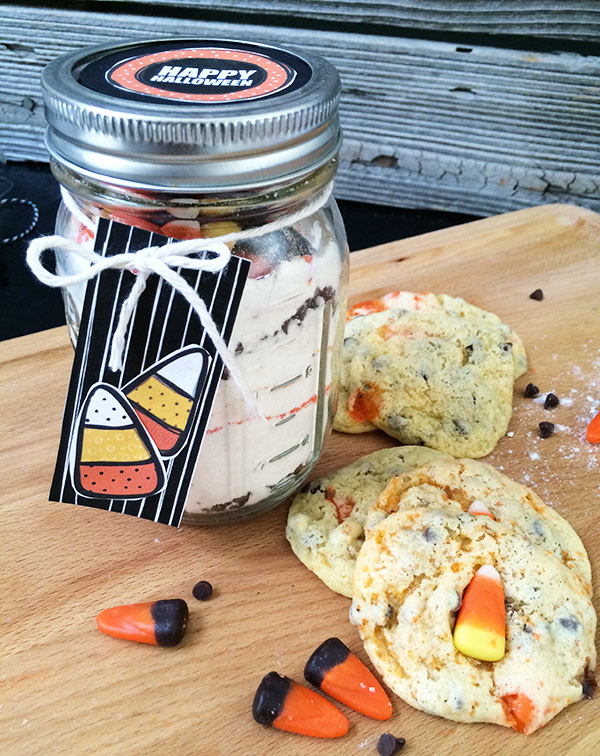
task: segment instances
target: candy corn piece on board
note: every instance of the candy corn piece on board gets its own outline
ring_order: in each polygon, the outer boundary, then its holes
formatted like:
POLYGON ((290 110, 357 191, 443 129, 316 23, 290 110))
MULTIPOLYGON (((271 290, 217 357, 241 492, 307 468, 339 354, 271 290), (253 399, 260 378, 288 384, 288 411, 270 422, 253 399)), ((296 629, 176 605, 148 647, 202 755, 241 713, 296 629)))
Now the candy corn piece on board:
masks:
POLYGON ((175 646, 182 640, 186 632, 189 614, 187 603, 181 599, 169 599, 150 602, 145 602, 108 608, 99 613, 96 618, 98 629, 102 632, 113 637, 147 644, 163 646, 175 646))

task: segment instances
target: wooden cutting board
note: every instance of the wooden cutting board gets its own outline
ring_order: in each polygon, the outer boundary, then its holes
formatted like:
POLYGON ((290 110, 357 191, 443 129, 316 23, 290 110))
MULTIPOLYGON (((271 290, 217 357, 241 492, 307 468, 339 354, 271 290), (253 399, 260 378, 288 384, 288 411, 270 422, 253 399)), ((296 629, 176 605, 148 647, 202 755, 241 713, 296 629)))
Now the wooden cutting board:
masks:
MULTIPOLYGON (((394 696, 394 718, 381 724, 350 711, 351 732, 340 741, 320 741, 264 728, 251 719, 251 704, 255 688, 266 671, 279 670, 301 681, 305 659, 322 640, 336 634, 365 660, 357 632, 347 621, 349 600, 331 592, 293 556, 284 537, 286 505, 254 521, 212 528, 172 528, 115 514, 46 501, 57 446, 62 408, 73 354, 64 327, 3 343, 0 352, 0 398, 3 433, 0 438, 0 504, 3 516, 0 543, 0 754, 193 754, 197 756, 375 754, 377 738, 385 729, 407 739, 406 754, 519 754, 575 756, 594 753, 599 741, 599 698, 571 706, 530 738, 497 726, 457 724, 416 711, 394 696), (94 619, 99 610, 115 604, 182 596, 190 603, 190 628, 180 647, 164 649, 114 640, 97 632, 94 619), (190 597, 193 584, 203 578, 215 584, 213 599, 203 604, 190 597)), ((600 565, 600 447, 585 442, 585 427, 600 402, 600 216, 579 208, 556 205, 521 211, 352 254, 351 303, 395 289, 429 290, 457 295, 496 313, 517 329, 528 347, 532 371, 516 384, 511 436, 503 438, 489 460, 519 481, 528 483, 574 525, 589 551, 596 579, 600 565), (551 412, 522 394, 529 380, 563 399, 551 412), (556 434, 544 441, 537 436, 538 422, 550 419, 558 425, 556 434), (528 297, 536 287, 545 291, 542 303, 528 297)), ((381 433, 358 436, 333 435, 314 474, 323 473, 393 442, 381 433)))

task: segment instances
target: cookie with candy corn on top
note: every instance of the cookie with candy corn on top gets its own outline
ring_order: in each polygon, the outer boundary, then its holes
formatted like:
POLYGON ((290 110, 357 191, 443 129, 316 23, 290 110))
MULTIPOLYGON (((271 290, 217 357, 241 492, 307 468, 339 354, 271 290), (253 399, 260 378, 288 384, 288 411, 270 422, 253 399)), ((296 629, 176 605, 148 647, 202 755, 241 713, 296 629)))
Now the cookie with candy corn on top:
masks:
POLYGON ((146 497, 161 491, 165 484, 165 469, 154 444, 137 416, 120 391, 109 384, 100 383, 92 386, 83 404, 78 423, 76 438, 71 454, 71 476, 75 490, 85 497, 116 498, 122 499, 146 497))
POLYGON ((352 597, 352 581, 356 557, 364 539, 363 527, 367 513, 392 476, 408 472, 437 458, 446 458, 443 454, 424 447, 403 446, 376 451, 322 478, 308 482, 294 499, 288 514, 286 536, 296 556, 331 589, 348 597, 352 597))
POLYGON ((487 516, 423 507, 395 511, 371 529, 357 558, 351 619, 358 627, 368 655, 388 686, 415 708, 461 722, 492 722, 526 733, 534 732, 564 708, 585 696, 584 681, 590 679, 596 660, 594 641, 596 618, 589 595, 577 574, 547 549, 508 526, 487 516), (490 565, 497 573, 504 600, 505 652, 497 661, 482 660, 486 649, 498 648, 502 617, 498 591, 489 600, 476 579, 481 566, 490 565), (459 625, 463 599, 467 606, 459 625), (468 599, 469 586, 476 599, 468 599))
POLYGON ((440 456, 424 464, 417 470, 407 472, 390 480, 365 518, 366 533, 384 518, 400 510, 426 506, 459 513, 468 512, 475 516, 488 516, 509 528, 519 531, 529 540, 549 551, 580 576, 584 587, 591 593, 591 569, 589 560, 581 540, 570 524, 553 509, 545 504, 535 492, 513 480, 486 463, 469 459, 456 459, 440 456))
MULTIPOLYGON (((527 367, 527 360, 524 346, 520 338, 494 314, 481 309, 460 298, 429 293, 423 294, 401 291, 387 294, 380 298, 359 303, 348 309, 340 378, 340 395, 334 426, 338 430, 349 433, 360 433, 380 427, 387 432, 386 428, 372 421, 376 415, 377 396, 364 391, 354 397, 354 401, 349 405, 351 393, 351 363, 355 356, 361 353, 366 337, 395 322, 408 323, 411 313, 441 313, 447 315, 454 323, 467 322, 498 332, 502 344, 510 344, 510 354, 513 362, 515 379, 524 373, 527 367)), ((481 344, 474 341, 469 359, 480 360, 483 350, 481 344)), ((407 444, 412 442, 402 438, 407 444)))
POLYGON ((210 360, 208 353, 199 346, 192 345, 172 353, 156 363, 123 387, 123 392, 129 401, 163 457, 168 458, 174 456, 182 449, 186 442, 193 424, 196 405, 204 384, 210 360))

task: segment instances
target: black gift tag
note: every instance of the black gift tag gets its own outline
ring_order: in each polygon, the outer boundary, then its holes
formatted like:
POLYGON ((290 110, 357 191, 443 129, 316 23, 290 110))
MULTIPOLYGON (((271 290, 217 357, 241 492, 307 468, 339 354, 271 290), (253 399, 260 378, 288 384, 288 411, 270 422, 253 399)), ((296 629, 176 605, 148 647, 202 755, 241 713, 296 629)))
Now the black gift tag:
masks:
MULTIPOLYGON (((112 372, 108 367, 112 339, 122 305, 135 281, 135 273, 125 270, 108 269, 88 283, 65 410, 58 456, 49 500, 72 503, 128 514, 175 526, 180 524, 185 502, 223 368, 223 362, 188 301, 157 275, 150 275, 128 329, 122 371, 112 372)), ((176 270, 203 300, 225 344, 229 343, 250 265, 248 260, 233 256, 225 269, 218 273, 181 269, 176 270)), ((95 252, 105 256, 168 244, 175 240, 101 218, 95 241, 95 252)), ((196 254, 200 259, 212 256, 213 252, 203 251, 196 254)))

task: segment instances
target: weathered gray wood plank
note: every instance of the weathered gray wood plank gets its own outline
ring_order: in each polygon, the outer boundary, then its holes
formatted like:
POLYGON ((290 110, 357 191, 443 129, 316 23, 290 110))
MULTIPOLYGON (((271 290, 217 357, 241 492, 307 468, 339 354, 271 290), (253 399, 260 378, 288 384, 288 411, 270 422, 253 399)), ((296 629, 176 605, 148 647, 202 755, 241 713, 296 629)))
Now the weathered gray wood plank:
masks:
POLYGON ((42 138, 44 126, 38 80, 42 66, 55 56, 79 47, 122 38, 167 35, 244 37, 292 45, 326 55, 340 70, 343 82, 342 116, 346 137, 337 189, 338 197, 399 206, 439 208, 472 213, 490 214, 551 201, 571 201, 600 211, 600 58, 475 47, 470 54, 457 53, 453 44, 389 37, 216 23, 170 19, 0 6, 0 147, 9 159, 46 159, 42 138))
MULTIPOLYGON (((391 0, 387 2, 374 2, 370 0, 346 0, 342 3, 328 0, 231 0, 230 11, 259 16, 293 17, 307 24, 321 21, 370 24, 393 28, 466 33, 515 35, 530 37, 600 41, 600 3, 596 0, 572 0, 560 3, 555 0, 539 0, 533 3, 528 0, 391 0)), ((197 11, 218 9, 213 0, 160 0, 161 5, 192 9, 197 11)), ((148 5, 148 0, 117 0, 128 5, 133 3, 148 5)))

